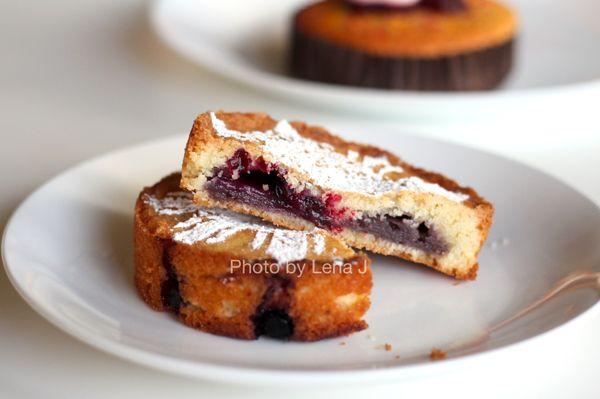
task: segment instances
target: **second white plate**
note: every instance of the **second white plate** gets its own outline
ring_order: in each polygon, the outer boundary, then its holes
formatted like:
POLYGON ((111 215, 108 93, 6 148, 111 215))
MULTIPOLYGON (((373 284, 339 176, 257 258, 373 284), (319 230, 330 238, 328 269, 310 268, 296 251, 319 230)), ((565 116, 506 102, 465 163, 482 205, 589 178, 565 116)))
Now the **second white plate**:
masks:
POLYGON ((238 0, 205 1, 197 0, 156 0, 151 8, 151 20, 158 35, 169 45, 188 58, 222 75, 262 90, 293 100, 338 110, 399 118, 454 118, 479 117, 491 114, 539 112, 549 116, 551 108, 562 114, 593 106, 600 97, 600 53, 597 49, 600 38, 600 32, 595 16, 600 15, 600 2, 593 0, 574 0, 566 2, 561 0, 514 0, 510 2, 517 9, 521 22, 516 65, 510 78, 504 87, 497 91, 474 93, 428 93, 393 91, 337 86, 294 79, 286 75, 285 60, 288 34, 293 11, 309 0, 245 0, 242 6, 238 0))

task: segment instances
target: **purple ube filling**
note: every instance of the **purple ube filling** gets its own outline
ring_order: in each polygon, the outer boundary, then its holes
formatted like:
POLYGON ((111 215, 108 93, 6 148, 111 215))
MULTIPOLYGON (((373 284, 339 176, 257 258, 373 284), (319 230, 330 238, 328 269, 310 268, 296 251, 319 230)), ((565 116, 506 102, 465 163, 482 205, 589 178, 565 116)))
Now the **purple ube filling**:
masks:
POLYGON ((262 210, 286 213, 311 222, 319 227, 336 232, 349 228, 374 235, 383 239, 434 254, 444 254, 448 249, 447 245, 437 232, 433 226, 417 222, 409 215, 395 216, 385 215, 373 217, 367 216, 357 219, 348 210, 337 206, 342 197, 336 194, 327 194, 322 197, 313 195, 309 190, 296 191, 285 181, 285 172, 276 165, 269 165, 261 158, 253 160, 245 150, 239 148, 223 167, 215 169, 213 175, 204 186, 208 193, 215 200, 239 202, 262 210))
POLYGON ((419 223, 414 221, 410 215, 395 216, 385 215, 381 217, 376 216, 374 217, 365 216, 359 219, 350 220, 345 226, 360 231, 372 234, 378 237, 400 244, 415 248, 429 253, 440 254, 447 252, 448 248, 445 242, 434 229, 423 222, 419 223))

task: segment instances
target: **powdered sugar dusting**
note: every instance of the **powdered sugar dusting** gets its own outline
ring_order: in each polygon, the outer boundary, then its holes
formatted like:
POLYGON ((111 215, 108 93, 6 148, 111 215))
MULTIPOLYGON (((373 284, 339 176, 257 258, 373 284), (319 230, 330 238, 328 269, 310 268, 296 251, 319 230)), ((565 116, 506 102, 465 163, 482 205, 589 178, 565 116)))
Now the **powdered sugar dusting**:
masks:
POLYGON ((255 237, 252 243, 252 249, 255 250, 261 248, 265 241, 268 236, 268 233, 264 231, 257 231, 255 235, 255 237))
POLYGON ((193 212, 198 208, 191 200, 192 197, 190 193, 184 192, 172 192, 167 196, 160 200, 152 196, 146 195, 144 199, 146 203, 152 206, 154 210, 163 215, 179 215, 193 212))
POLYGON ((266 253, 278 261, 278 263, 284 263, 305 258, 308 250, 308 242, 307 237, 308 235, 301 231, 286 230, 280 229, 275 229, 272 233, 271 241, 266 251, 266 253))
POLYGON ((313 250, 316 255, 320 254, 324 251, 325 247, 325 239, 323 235, 316 235, 314 236, 313 237, 313 250))
POLYGON ((254 237, 250 245, 254 251, 269 243, 264 252, 281 264, 306 258, 309 248, 309 239, 312 244, 311 248, 313 253, 317 255, 322 253, 325 248, 325 239, 323 230, 315 229, 311 231, 297 231, 280 228, 268 224, 255 217, 218 209, 209 209, 197 206, 193 203, 191 194, 186 192, 173 192, 160 199, 150 195, 144 196, 144 201, 148 204, 160 215, 182 215, 189 214, 189 218, 176 224, 173 228, 173 239, 178 242, 191 245, 197 242, 204 242, 208 244, 222 243, 230 237, 241 231, 254 231, 254 237))
POLYGON ((332 190, 346 192, 355 192, 377 196, 396 191, 406 190, 436 194, 458 202, 465 201, 469 197, 461 193, 451 192, 436 184, 427 182, 418 177, 414 176, 394 180, 385 176, 390 173, 402 173, 403 169, 399 166, 391 165, 387 157, 374 157, 366 156, 360 161, 357 151, 348 151, 347 155, 336 151, 331 145, 302 137, 286 120, 280 120, 272 130, 262 131, 241 132, 229 129, 222 120, 217 117, 215 113, 211 112, 211 121, 218 136, 245 141, 259 143, 265 152, 271 156, 276 162, 311 177, 314 184, 326 190, 332 190))

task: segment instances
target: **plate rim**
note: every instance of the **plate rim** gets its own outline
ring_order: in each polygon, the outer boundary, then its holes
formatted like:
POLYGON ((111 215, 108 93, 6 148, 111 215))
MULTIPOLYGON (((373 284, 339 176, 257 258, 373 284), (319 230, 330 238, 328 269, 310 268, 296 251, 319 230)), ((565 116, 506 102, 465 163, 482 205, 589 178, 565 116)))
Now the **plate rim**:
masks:
MULTIPOLYGON (((27 195, 14 210, 6 223, 1 240, 1 254, 4 270, 11 284, 24 301, 37 313, 57 328, 83 343, 124 360, 144 366, 178 375, 214 381, 253 386, 267 386, 300 385, 309 383, 321 386, 345 383, 349 384, 393 381, 400 381, 429 375, 434 373, 451 371, 466 367, 487 357, 497 356, 565 330, 581 324, 600 313, 600 297, 590 306, 581 313, 554 327, 530 337, 498 347, 434 362, 386 366, 377 368, 344 370, 283 370, 272 368, 257 368, 242 366, 214 364, 209 361, 199 361, 185 360, 133 347, 76 327, 76 325, 60 319, 50 310, 50 306, 42 304, 32 298, 13 272, 6 246, 7 239, 18 216, 33 198, 57 180, 89 164, 134 150, 184 138, 186 134, 176 134, 157 138, 136 143, 104 152, 70 166, 51 177, 27 195)), ((537 168, 499 154, 465 145, 430 137, 413 134, 399 133, 398 135, 439 142, 448 145, 466 148, 499 158, 542 173, 547 177, 567 187, 591 203, 600 213, 600 207, 586 195, 565 182, 537 168)))

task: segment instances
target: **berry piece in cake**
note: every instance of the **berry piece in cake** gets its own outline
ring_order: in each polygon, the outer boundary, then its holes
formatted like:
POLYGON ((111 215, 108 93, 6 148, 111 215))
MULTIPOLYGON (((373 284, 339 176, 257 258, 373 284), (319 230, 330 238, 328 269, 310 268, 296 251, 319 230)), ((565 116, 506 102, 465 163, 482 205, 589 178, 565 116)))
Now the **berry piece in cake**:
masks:
POLYGON ((265 311, 256 316, 254 320, 257 335, 264 335, 273 338, 282 339, 286 339, 292 336, 294 331, 294 326, 293 321, 285 311, 278 309, 273 309, 271 310, 265 311))
POLYGON ((388 152, 375 147, 347 142, 321 128, 299 123, 278 122, 264 114, 220 113, 203 113, 196 120, 188 141, 183 166, 182 187, 194 193, 194 200, 201 205, 224 208, 260 217, 275 224, 292 229, 312 229, 316 226, 334 233, 349 245, 386 255, 393 255, 430 266, 444 273, 463 279, 474 279, 478 268, 477 256, 485 240, 492 221, 493 206, 471 189, 462 187, 444 176, 414 167, 388 152))

